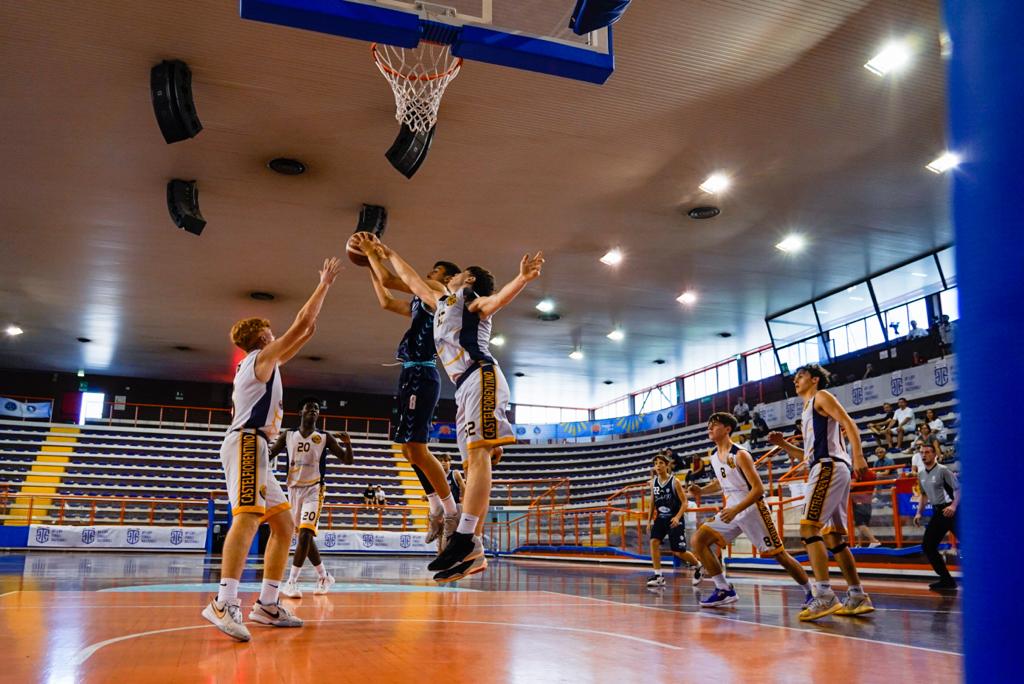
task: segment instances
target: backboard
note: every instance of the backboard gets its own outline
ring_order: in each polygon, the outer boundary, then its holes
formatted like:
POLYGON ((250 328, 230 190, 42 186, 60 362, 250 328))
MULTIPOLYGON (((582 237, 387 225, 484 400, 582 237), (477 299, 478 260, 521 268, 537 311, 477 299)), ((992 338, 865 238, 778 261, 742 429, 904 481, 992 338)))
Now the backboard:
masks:
POLYGON ((578 36, 569 27, 576 0, 442 0, 436 3, 411 0, 240 0, 240 14, 242 18, 408 48, 416 47, 421 40, 451 45, 451 53, 458 57, 599 84, 607 80, 614 68, 611 26, 578 36))

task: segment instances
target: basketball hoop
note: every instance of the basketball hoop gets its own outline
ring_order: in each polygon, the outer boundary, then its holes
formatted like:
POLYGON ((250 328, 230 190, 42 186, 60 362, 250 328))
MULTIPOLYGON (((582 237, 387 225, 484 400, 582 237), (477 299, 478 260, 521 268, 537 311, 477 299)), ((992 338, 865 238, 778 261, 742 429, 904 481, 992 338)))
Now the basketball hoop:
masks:
POLYGON ((417 133, 428 133, 436 123, 441 99, 447 86, 459 73, 463 60, 451 54, 450 46, 421 40, 416 48, 403 48, 384 44, 372 43, 371 49, 376 65, 392 87, 396 105, 396 120, 417 133))

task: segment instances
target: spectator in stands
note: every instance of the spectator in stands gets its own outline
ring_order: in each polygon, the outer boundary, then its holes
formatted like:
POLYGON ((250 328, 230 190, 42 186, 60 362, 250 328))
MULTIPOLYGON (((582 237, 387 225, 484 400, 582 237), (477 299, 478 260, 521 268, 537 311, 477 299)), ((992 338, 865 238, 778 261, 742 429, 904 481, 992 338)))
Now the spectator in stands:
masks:
MULTIPOLYGON (((685 475, 685 484, 688 489, 693 484, 703 487, 710 483, 713 477, 710 468, 705 466, 705 461, 699 453, 693 455, 689 472, 685 475)), ((698 506, 700 505, 700 498, 697 494, 695 501, 698 506)))
POLYGON ((936 454, 941 457, 943 453, 940 441, 932 432, 930 426, 926 423, 921 423, 918 427, 918 435, 913 445, 914 451, 919 451, 922 446, 926 444, 931 444, 936 454))
POLYGON ((892 432, 896 424, 894 417, 894 411, 892 405, 887 402, 883 404, 883 416, 881 420, 871 423, 867 425, 868 430, 873 433, 880 445, 883 437, 885 437, 887 449, 891 449, 893 445, 892 440, 892 432))
POLYGON ((676 453, 672 448, 663 448, 658 453, 664 455, 669 458, 672 471, 675 472, 679 472, 686 468, 687 464, 681 456, 676 453))
POLYGON ((752 448, 749 440, 747 436, 742 434, 738 434, 733 439, 734 443, 741 449, 750 453, 752 448))
POLYGON ((937 463, 937 455, 930 445, 925 444, 922 448, 924 467, 918 474, 921 497, 917 512, 914 518, 914 524, 920 526, 923 511, 929 502, 932 504, 933 514, 925 530, 922 542, 922 549, 939 577, 939 581, 928 585, 933 591, 955 590, 958 586, 950 574, 938 549, 940 543, 947 533, 956 533, 956 520, 955 515, 960 501, 961 491, 957 478, 947 467, 937 463))
POLYGON ((939 419, 934 409, 928 409, 925 413, 925 420, 932 432, 941 444, 948 442, 948 432, 942 419, 939 419))
POLYGON ((874 456, 876 457, 870 467, 873 468, 877 468, 890 467, 895 465, 895 463, 884 446, 879 445, 875 447, 874 456))
POLYGON ((902 451, 903 445, 904 437, 908 432, 912 433, 915 427, 914 423, 915 417, 913 410, 909 406, 907 400, 903 398, 898 399, 898 407, 894 413, 895 426, 892 431, 896 433, 896 448, 902 451))
POLYGON ((928 336, 928 331, 918 327, 916 320, 910 320, 910 329, 907 334, 907 338, 910 340, 925 338, 928 336))
POLYGON ((872 363, 867 363, 865 367, 865 371, 860 380, 864 380, 874 376, 875 372, 872 363))
POLYGON ((854 484, 851 490, 851 497, 854 521, 857 533, 863 536, 867 543, 862 543, 861 547, 876 548, 882 546, 881 542, 877 539, 870 528, 873 505, 875 487, 866 484, 879 478, 869 468, 861 475, 854 473, 854 484), (861 485, 855 483, 866 483, 861 485))
POLYGON ((938 348, 940 355, 944 358, 946 354, 950 352, 953 344, 953 328, 948 315, 942 315, 935 323, 932 328, 932 334, 938 348))
POLYGON ((733 414, 741 424, 747 421, 750 417, 750 408, 741 396, 737 403, 733 409, 733 414))
POLYGON ((363 500, 364 506, 371 507, 375 506, 376 498, 376 490, 372 484, 368 483, 363 493, 363 500))
POLYGON ((375 503, 378 508, 386 506, 387 504, 386 496, 382 485, 378 484, 375 490, 375 503))
POLYGON ((758 412, 755 411, 752 415, 752 428, 750 432, 750 437, 753 448, 758 449, 761 445, 761 440, 765 438, 770 431, 768 425, 758 412))

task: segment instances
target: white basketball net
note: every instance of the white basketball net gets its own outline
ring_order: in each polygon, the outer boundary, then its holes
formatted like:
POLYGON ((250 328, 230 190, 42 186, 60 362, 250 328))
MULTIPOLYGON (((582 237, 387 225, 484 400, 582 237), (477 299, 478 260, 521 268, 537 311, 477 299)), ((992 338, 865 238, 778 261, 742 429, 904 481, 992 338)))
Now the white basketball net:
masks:
POLYGON ((371 48, 377 67, 392 86, 396 105, 396 119, 416 132, 427 133, 436 123, 441 99, 448 84, 458 75, 463 60, 452 55, 449 46, 421 41, 417 48, 404 48, 374 43, 371 48))

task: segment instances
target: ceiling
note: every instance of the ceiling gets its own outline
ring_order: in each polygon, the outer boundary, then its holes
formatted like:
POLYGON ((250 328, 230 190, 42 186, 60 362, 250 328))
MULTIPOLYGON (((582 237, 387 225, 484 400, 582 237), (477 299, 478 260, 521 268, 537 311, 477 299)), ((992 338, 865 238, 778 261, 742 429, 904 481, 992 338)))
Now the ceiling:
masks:
MULTIPOLYGON (((40 1, 0 5, 0 101, 3 246, 0 255, 0 324, 18 323, 26 334, 0 340, 0 366, 195 380, 230 380, 233 355, 227 330, 240 317, 260 314, 282 331, 315 285, 322 257, 341 253, 363 202, 386 205, 390 213, 386 241, 423 271, 439 258, 491 268, 500 282, 513 276, 523 252, 544 250, 545 274, 495 319, 509 343, 497 353, 519 403, 589 406, 768 342, 764 316, 951 241, 947 180, 923 169, 944 147, 945 98, 938 3, 933 0, 646 0, 634 3, 616 28, 616 72, 603 87, 470 62, 447 91, 430 157, 412 181, 397 174, 382 156, 396 132, 391 91, 373 66, 366 43, 240 20, 233 2, 142 3, 40 1), (149 67, 171 57, 189 63, 203 132, 194 139, 167 146, 156 127, 148 90, 149 67), (167 214, 163 187, 170 178, 198 179, 207 228, 200 238, 174 228, 167 214), (862 67, 888 37, 915 36, 919 52, 907 72, 882 79, 862 67), (302 159, 310 168, 304 176, 284 177, 266 170, 265 161, 281 155, 302 159), (716 169, 733 176, 731 191, 716 199, 696 189, 716 169), (772 247, 791 230, 805 234, 809 247, 796 258, 772 247), (690 220, 684 210, 711 200, 723 209, 719 218, 690 220), (542 296, 556 300, 559 322, 540 322, 533 307, 542 296), (597 260, 614 245, 626 254, 616 269, 597 260), (691 308, 674 301, 687 288, 700 296, 691 308), (272 291, 274 302, 252 301, 252 290, 272 291), (619 344, 604 337, 615 326, 627 333, 619 344), (567 354, 579 345, 586 357, 574 362, 567 354)), ((316 336, 285 372, 287 385, 391 393, 397 374, 388 364, 407 320, 378 310, 365 270, 346 264, 324 307, 316 336)))

